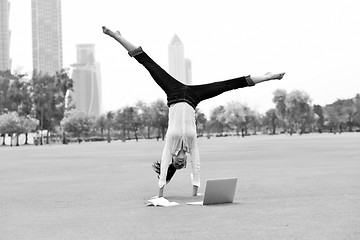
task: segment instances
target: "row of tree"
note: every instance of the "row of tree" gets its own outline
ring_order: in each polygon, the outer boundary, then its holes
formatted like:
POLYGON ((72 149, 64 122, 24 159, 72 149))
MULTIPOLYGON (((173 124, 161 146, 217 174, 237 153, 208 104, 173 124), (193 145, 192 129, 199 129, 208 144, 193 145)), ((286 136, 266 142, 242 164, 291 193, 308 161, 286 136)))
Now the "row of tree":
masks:
MULTIPOLYGON (((284 132, 292 133, 297 132, 301 134, 311 132, 334 132, 351 131, 360 129, 360 94, 357 94, 353 99, 339 100, 323 107, 319 105, 311 105, 311 101, 309 95, 305 92, 296 90, 288 93, 284 90, 275 90, 273 98, 276 107, 269 110, 263 115, 252 109, 246 105, 235 101, 227 103, 227 105, 215 107, 210 114, 209 119, 198 109, 196 109, 196 121, 197 131, 199 136, 209 136, 213 135, 222 136, 231 134, 241 136, 260 133, 274 134, 284 132)), ((134 106, 126 106, 114 112, 109 112, 97 118, 93 118, 75 110, 67 112, 61 124, 62 128, 67 132, 78 138, 85 136, 99 136, 104 139, 105 131, 107 140, 114 138, 125 140, 127 139, 150 138, 164 139, 165 134, 168 126, 168 108, 164 100, 160 99, 149 105, 139 100, 134 106)))
POLYGON ((70 110, 65 112, 65 116, 61 123, 61 128, 72 137, 79 139, 84 138, 98 138, 110 141, 112 139, 120 139, 124 141, 127 139, 151 138, 164 139, 168 122, 168 107, 162 99, 158 99, 149 105, 139 100, 134 106, 127 106, 115 111, 110 111, 98 117, 90 116, 75 109, 70 110))
POLYGON ((33 131, 46 129, 50 131, 57 131, 64 116, 65 108, 65 95, 68 89, 72 88, 73 82, 68 75, 67 70, 63 69, 53 76, 41 74, 35 71, 30 79, 25 75, 17 72, 11 74, 10 70, 6 71, 0 71, 0 134, 5 140, 5 134, 12 136, 33 131), (24 121, 28 121, 32 123, 37 122, 36 126, 27 123, 24 129, 24 121), (13 120, 17 124, 11 124, 13 120))
POLYGON ((44 129, 53 130, 60 125, 60 121, 63 119, 65 110, 65 95, 68 89, 72 88, 73 83, 65 69, 63 69, 54 76, 38 74, 35 70, 30 80, 24 74, 14 73, 14 74, 9 71, 0 71, 0 115, 5 113, 16 112, 21 116, 31 116, 31 117, 39 120, 39 128, 44 129))
POLYGON ((357 94, 354 98, 342 100, 338 100, 331 104, 324 106, 316 105, 312 105, 310 96, 306 92, 297 90, 288 93, 285 90, 279 89, 274 92, 273 100, 275 108, 270 109, 263 115, 243 104, 238 102, 231 102, 224 106, 218 106, 211 111, 209 120, 201 121, 206 124, 201 124, 198 128, 198 132, 206 132, 210 134, 214 132, 221 136, 221 133, 228 134, 228 132, 234 132, 239 136, 241 132, 242 136, 259 132, 268 134, 285 133, 291 134, 297 132, 301 134, 312 132, 335 132, 360 130, 360 94, 357 94))
POLYGON ((273 101, 276 107, 267 111, 266 115, 274 134, 278 126, 291 133, 298 130, 302 133, 316 131, 320 132, 327 131, 332 132, 337 131, 341 132, 345 130, 348 131, 358 130, 360 127, 360 94, 357 94, 354 98, 338 100, 333 103, 324 106, 316 105, 312 105, 310 97, 307 93, 298 90, 288 93, 284 90, 277 89, 274 93, 273 101))
MULTIPOLYGON (((133 106, 126 106, 116 111, 110 111, 98 117, 90 116, 75 109, 67 109, 65 105, 66 92, 72 89, 73 83, 65 69, 53 76, 43 75, 34 72, 31 79, 26 79, 24 75, 8 71, 0 72, 0 132, 5 140, 5 134, 15 137, 22 133, 27 133, 37 130, 48 130, 53 136, 61 138, 64 144, 67 139, 93 139, 108 140, 112 139, 151 138, 164 139, 167 127, 168 109, 164 100, 160 99, 150 104, 139 101, 133 106)), ((306 92, 296 90, 288 93, 284 90, 279 89, 274 92, 273 100, 275 107, 262 115, 241 102, 230 102, 226 105, 215 107, 208 118, 197 108, 196 113, 196 119, 198 134, 210 136, 214 134, 221 136, 231 134, 241 135, 254 134, 258 132, 273 134, 284 132, 292 133, 297 132, 303 133, 316 131, 320 132, 351 131, 359 129, 360 125, 360 93, 351 99, 339 100, 326 106, 312 105, 310 97, 306 92)))

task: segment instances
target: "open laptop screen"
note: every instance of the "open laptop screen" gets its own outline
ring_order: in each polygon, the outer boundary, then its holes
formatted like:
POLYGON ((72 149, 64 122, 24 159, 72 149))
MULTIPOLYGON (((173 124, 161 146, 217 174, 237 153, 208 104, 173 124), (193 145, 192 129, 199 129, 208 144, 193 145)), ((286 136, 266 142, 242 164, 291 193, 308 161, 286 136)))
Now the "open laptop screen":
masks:
POLYGON ((225 178, 223 179, 212 179, 208 180, 206 185, 204 198, 203 205, 215 204, 224 203, 232 203, 234 199, 235 191, 236 190, 237 178, 225 178))

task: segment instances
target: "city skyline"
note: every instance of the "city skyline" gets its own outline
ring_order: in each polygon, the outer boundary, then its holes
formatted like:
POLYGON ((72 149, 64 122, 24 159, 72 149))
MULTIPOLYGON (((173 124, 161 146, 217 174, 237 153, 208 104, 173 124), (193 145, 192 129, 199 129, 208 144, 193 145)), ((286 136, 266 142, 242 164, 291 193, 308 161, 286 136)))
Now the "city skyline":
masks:
POLYGON ((181 82, 185 84, 192 84, 191 73, 191 60, 186 58, 184 53, 185 51, 185 47, 177 34, 175 34, 170 42, 168 46, 169 66, 169 71, 170 75, 181 82))
MULTIPOLYGON (((136 0, 131 3, 121 3, 111 0, 105 0, 101 2, 90 2, 62 0, 64 68, 76 62, 75 44, 92 42, 97 45, 97 61, 101 63, 102 73, 104 111, 116 110, 123 106, 134 104, 138 100, 151 102, 159 98, 166 99, 165 95, 152 81, 150 76, 114 41, 104 36, 101 31, 102 24, 114 30, 118 30, 133 43, 142 47, 163 69, 168 69, 167 45, 176 32, 186 47, 185 55, 191 59, 193 85, 228 79, 241 76, 262 74, 266 72, 287 72, 282 81, 268 83, 250 88, 232 91, 201 103, 198 107, 207 114, 214 106, 223 105, 230 101, 238 101, 246 104, 262 113, 273 107, 272 98, 274 90, 281 88, 289 92, 296 89, 307 92, 312 99, 312 104, 327 105, 339 99, 354 97, 360 90, 360 74, 357 70, 360 51, 360 29, 360 17, 356 11, 358 4, 355 0, 347 0, 341 3, 334 1, 315 1, 305 0, 300 3, 291 3, 284 0, 242 2, 226 0, 220 4, 210 1, 193 1, 185 0, 174 10, 172 1, 149 1, 136 0), (141 6, 135 15, 126 9, 133 9, 134 5, 141 6), (84 10, 79 18, 79 8, 84 10), (206 7, 207 11, 202 11, 206 7)), ((30 4, 26 1, 12 0, 10 11, 11 48, 12 68, 27 72, 31 72, 31 47, 28 42, 31 37, 31 27, 29 21, 19 20, 18 16, 25 20, 30 19, 30 4)))
POLYGON ((9 27, 9 20, 10 2, 7 0, 0 0, 0 71, 7 70, 11 68, 10 49, 10 41, 11 33, 9 27))
POLYGON ((91 115, 98 116, 102 113, 102 108, 101 104, 102 102, 101 81, 100 68, 100 64, 96 62, 95 55, 95 44, 76 44, 77 52, 77 63, 72 65, 72 77, 74 84, 73 88, 74 92, 73 94, 74 98, 75 108, 80 111, 84 112, 91 115))
POLYGON ((33 69, 44 74, 54 75, 58 71, 60 71, 63 67, 62 33, 61 4, 61 0, 31 0, 32 40, 32 49, 33 69))

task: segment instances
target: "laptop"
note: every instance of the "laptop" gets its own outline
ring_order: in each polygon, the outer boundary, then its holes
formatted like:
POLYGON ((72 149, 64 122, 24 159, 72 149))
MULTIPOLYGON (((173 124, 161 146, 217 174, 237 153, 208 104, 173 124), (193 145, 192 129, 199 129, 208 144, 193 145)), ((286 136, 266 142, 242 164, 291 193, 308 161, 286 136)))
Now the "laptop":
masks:
POLYGON ((233 203, 236 187, 237 182, 237 178, 223 178, 221 179, 211 179, 207 180, 203 201, 197 202, 192 202, 186 203, 189 205, 209 205, 216 204, 229 203, 233 203))

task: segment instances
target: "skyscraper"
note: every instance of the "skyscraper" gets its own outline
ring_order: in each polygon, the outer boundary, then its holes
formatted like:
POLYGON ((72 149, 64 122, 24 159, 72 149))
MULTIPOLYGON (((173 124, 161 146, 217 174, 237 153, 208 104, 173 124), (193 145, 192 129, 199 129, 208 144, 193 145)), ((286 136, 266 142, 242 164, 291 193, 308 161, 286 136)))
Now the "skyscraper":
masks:
POLYGON ((95 60, 95 44, 77 44, 77 63, 72 65, 74 69, 73 68, 72 78, 74 82, 74 96, 75 108, 85 113, 97 116, 101 114, 101 107, 102 101, 101 86, 100 65, 95 60))
POLYGON ((44 74, 47 73, 51 75, 54 75, 56 71, 60 71, 63 67, 62 44, 61 12, 61 0, 32 0, 31 4, 32 12, 32 35, 33 65, 33 69, 44 74))
POLYGON ((191 84, 192 82, 191 71, 191 62, 189 59, 185 59, 184 54, 184 47, 179 37, 175 34, 172 39, 168 47, 169 57, 169 71, 170 75, 185 84, 191 84))
POLYGON ((0 71, 8 70, 11 69, 10 50, 10 39, 9 20, 9 16, 10 4, 8 0, 0 0, 0 71))
POLYGON ((186 84, 192 84, 192 67, 191 60, 187 58, 185 60, 185 72, 186 80, 186 84))

